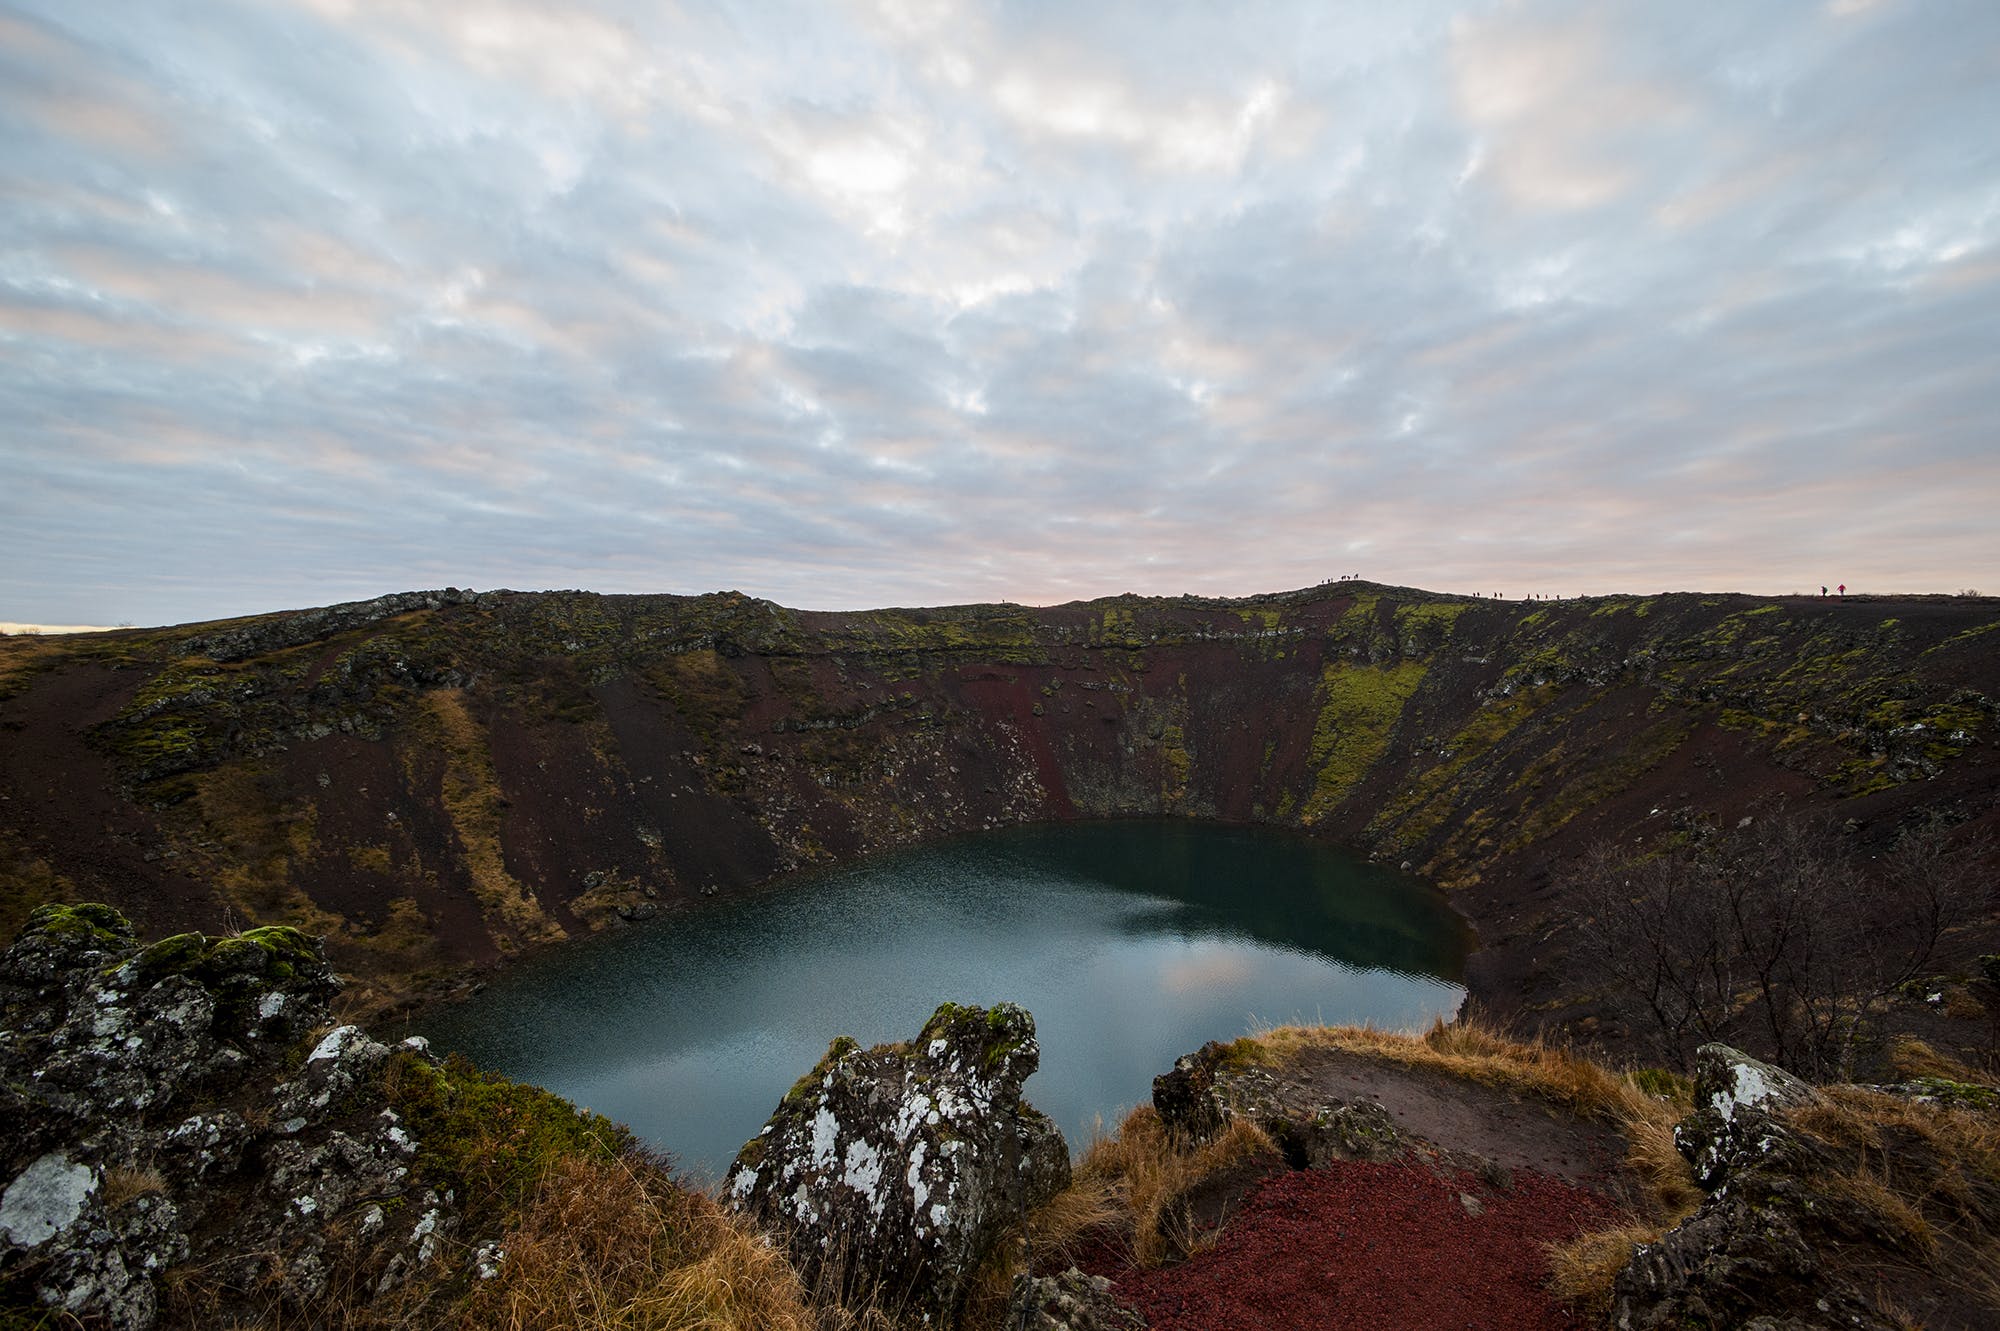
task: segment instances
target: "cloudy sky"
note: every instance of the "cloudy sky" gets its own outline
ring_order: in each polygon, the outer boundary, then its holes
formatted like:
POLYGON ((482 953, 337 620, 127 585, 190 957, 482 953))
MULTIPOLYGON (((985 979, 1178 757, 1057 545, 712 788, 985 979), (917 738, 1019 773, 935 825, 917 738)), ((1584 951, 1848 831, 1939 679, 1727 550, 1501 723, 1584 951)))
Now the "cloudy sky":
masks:
POLYGON ((2000 6, 1988 0, 1647 3, 1050 4, 457 0, 0 0, 0 620, 168 623, 443 585, 693 592, 733 587, 809 608, 1283 589, 1346 573, 1446 590, 1565 593, 1694 589, 2000 590, 2000 6))

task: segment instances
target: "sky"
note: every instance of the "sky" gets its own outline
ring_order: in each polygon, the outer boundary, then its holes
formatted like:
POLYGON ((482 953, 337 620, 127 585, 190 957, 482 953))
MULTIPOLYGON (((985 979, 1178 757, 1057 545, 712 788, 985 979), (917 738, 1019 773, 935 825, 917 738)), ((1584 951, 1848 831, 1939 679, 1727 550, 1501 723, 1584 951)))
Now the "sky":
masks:
POLYGON ((732 588, 807 608, 1274 591, 1345 575, 1448 591, 1565 595, 1672 590, 2000 591, 2000 6, 1986 0, 1723 3, 997 3, 434 0, 0 0, 0 620, 60 623, 176 623, 444 585, 691 593, 732 588))

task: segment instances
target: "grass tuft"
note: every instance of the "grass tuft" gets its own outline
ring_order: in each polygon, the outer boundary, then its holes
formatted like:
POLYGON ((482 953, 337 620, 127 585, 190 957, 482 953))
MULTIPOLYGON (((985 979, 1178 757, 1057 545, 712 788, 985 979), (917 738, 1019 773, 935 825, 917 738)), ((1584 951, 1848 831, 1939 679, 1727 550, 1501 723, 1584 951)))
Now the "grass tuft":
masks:
POLYGON ((143 1196, 163 1193, 166 1188, 166 1180, 161 1171, 151 1166, 137 1167, 112 1167, 105 1170, 101 1182, 101 1199, 106 1211, 114 1211, 143 1196))
POLYGON ((707 1196, 678 1186, 642 1155, 627 1153, 610 1160, 567 1155, 550 1164, 517 1222, 503 1237, 499 1275, 476 1283, 456 1312, 455 1326, 512 1331, 813 1331, 815 1319, 797 1274, 779 1251, 707 1196))
POLYGON ((1550 1291, 1559 1299, 1595 1320, 1609 1316, 1615 1279, 1629 1262, 1636 1246, 1658 1240, 1666 1230, 1662 1225, 1630 1220, 1611 1227, 1585 1232, 1565 1242, 1548 1245, 1546 1249, 1551 1276, 1550 1291))
POLYGON ((1152 1267, 1187 1253, 1194 1245, 1195 1235, 1184 1232, 1171 1218, 1171 1204, 1202 1180, 1255 1156, 1279 1157, 1278 1147, 1262 1129, 1245 1119, 1234 1119, 1222 1135, 1210 1142, 1178 1150, 1153 1107, 1141 1106, 1127 1115, 1115 1137, 1093 1141, 1075 1170, 1079 1181, 1108 1195, 1125 1215, 1121 1237, 1138 1265, 1152 1267))

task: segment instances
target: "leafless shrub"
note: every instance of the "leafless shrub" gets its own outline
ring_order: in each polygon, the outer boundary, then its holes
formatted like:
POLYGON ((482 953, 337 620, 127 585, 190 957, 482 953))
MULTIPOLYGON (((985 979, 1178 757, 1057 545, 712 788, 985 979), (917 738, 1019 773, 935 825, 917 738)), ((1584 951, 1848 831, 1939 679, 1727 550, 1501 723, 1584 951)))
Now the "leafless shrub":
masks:
POLYGON ((1849 1076, 1883 1009, 1899 988, 1923 974, 1948 930, 1984 916, 1991 895, 1980 869, 1985 843, 1953 836, 1947 824, 1934 819, 1907 830, 1884 856, 1863 862, 1831 824, 1819 819, 1767 817, 1733 833, 1696 837, 1679 849, 1637 860, 1610 843, 1592 847, 1568 877, 1581 907, 1580 954, 1634 1018, 1650 1029, 1661 1058, 1686 1069, 1698 1044, 1714 1039, 1735 1043, 1814 1079, 1849 1076))

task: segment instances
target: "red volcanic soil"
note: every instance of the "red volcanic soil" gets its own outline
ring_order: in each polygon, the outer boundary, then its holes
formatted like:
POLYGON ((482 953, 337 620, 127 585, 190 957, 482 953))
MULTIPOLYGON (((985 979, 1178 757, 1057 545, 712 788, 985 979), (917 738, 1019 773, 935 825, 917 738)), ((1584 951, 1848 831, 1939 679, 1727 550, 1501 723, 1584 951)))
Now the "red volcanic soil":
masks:
POLYGON ((1617 1223, 1642 1202, 1642 1189, 1623 1164, 1629 1144, 1607 1124, 1562 1110, 1522 1092, 1339 1048, 1306 1046, 1268 1068, 1267 1101, 1296 1116, 1320 1104, 1374 1102, 1390 1115, 1409 1147, 1394 1163, 1349 1161, 1309 1170, 1287 1170, 1274 1159, 1262 1167, 1273 1176, 1231 1197, 1228 1178, 1190 1198, 1198 1226, 1220 1220, 1217 1240, 1180 1264, 1147 1271, 1133 1266, 1113 1244, 1092 1251, 1083 1265, 1113 1280, 1117 1297, 1145 1314, 1154 1331, 1321 1331, 1465 1328, 1566 1330, 1586 1326, 1549 1295, 1546 1245, 1617 1223))
POLYGON ((1154 1331, 1402 1331, 1478 1328, 1482 1331, 1548 1331, 1585 1326, 1553 1300, 1545 1288, 1548 1268, 1544 1246, 1611 1222, 1618 1209, 1597 1194, 1543 1174, 1517 1171, 1505 1190, 1495 1190, 1468 1172, 1438 1173, 1418 1165, 1350 1162, 1273 1177, 1253 1193, 1214 1246, 1171 1268, 1113 1273, 1117 1295, 1144 1313, 1154 1331))

